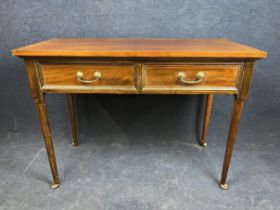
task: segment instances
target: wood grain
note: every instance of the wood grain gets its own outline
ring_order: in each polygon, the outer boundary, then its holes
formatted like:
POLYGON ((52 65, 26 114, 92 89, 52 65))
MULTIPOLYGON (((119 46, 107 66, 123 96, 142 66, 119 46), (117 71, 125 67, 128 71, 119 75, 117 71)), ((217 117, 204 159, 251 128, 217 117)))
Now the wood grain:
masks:
POLYGON ((240 79, 241 83, 239 90, 238 99, 247 99, 251 85, 252 81, 254 68, 254 63, 256 62, 244 62, 242 74, 240 79))
POLYGON ((222 172, 220 184, 223 185, 225 185, 231 159, 232 155, 237 132, 239 126, 240 118, 244 103, 244 101, 236 98, 234 100, 232 115, 231 118, 230 126, 228 134, 228 138, 225 152, 224 159, 223 167, 222 172))
POLYGON ((74 86, 77 88, 82 87, 92 89, 102 89, 107 90, 116 88, 126 88, 132 90, 137 91, 137 69, 136 65, 130 64, 127 65, 123 64, 93 64, 78 64, 56 63, 41 63, 42 85, 42 89, 49 86, 65 87, 70 86, 74 86), (95 82, 91 83, 82 83, 76 78, 76 74, 78 71, 83 72, 85 80, 92 80, 95 72, 101 72, 101 79, 95 82))
POLYGON ((207 90, 211 91, 216 90, 217 92, 225 90, 226 91, 231 90, 236 93, 238 89, 238 77, 240 66, 238 65, 223 65, 207 64, 199 63, 197 64, 177 64, 173 65, 171 64, 154 64, 143 65, 142 72, 142 84, 143 88, 142 92, 154 90, 163 90, 161 91, 170 90, 184 91, 191 90, 207 90), (183 83, 177 79, 177 74, 180 72, 184 72, 186 75, 186 79, 194 81, 198 72, 204 72, 205 76, 202 82, 198 84, 192 85, 187 84, 183 83))
POLYGON ((201 58, 205 57, 210 58, 249 58, 260 59, 266 57, 266 52, 261 50, 224 39, 138 39, 140 38, 132 39, 127 38, 119 39, 98 39, 94 38, 80 39, 75 39, 64 38, 60 39, 52 39, 12 50, 12 54, 15 56, 25 57, 30 56, 72 57, 154 57, 166 57, 170 58, 175 57, 180 58, 197 57, 201 58))
POLYGON ((26 59, 25 62, 26 70, 28 78, 30 90, 38 113, 41 129, 43 136, 46 150, 51 170, 53 179, 52 185, 50 186, 56 187, 54 188, 58 187, 60 182, 59 179, 56 161, 55 153, 53 145, 51 133, 48 120, 48 117, 46 104, 44 96, 40 89, 39 80, 35 63, 33 60, 26 59))

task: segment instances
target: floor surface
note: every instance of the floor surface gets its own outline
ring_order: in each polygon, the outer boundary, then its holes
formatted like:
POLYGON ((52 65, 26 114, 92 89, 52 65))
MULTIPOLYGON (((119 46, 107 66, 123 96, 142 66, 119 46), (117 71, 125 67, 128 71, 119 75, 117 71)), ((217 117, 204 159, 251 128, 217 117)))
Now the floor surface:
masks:
POLYGON ((72 146, 68 127, 63 131, 54 128, 53 137, 61 181, 61 186, 55 190, 50 189, 51 176, 41 135, 39 129, 33 132, 9 132, 2 134, 0 152, 0 210, 25 209, 42 209, 61 210, 65 209, 124 210, 156 210, 211 209, 215 210, 222 209, 250 210, 255 209, 280 209, 280 177, 279 126, 270 121, 259 122, 257 126, 242 123, 239 133, 228 178, 229 190, 224 191, 219 188, 218 183, 220 176, 226 140, 228 125, 219 123, 211 122, 208 138, 208 147, 204 148, 198 145, 196 135, 185 132, 182 126, 178 127, 175 122, 183 123, 185 118, 178 113, 168 112, 168 105, 165 105, 165 116, 161 114, 164 110, 149 108, 149 114, 143 114, 137 119, 131 114, 132 122, 120 119, 116 113, 109 113, 104 106, 99 105, 97 117, 103 121, 91 120, 94 124, 83 131, 80 127, 80 138, 81 144, 77 147, 72 146))

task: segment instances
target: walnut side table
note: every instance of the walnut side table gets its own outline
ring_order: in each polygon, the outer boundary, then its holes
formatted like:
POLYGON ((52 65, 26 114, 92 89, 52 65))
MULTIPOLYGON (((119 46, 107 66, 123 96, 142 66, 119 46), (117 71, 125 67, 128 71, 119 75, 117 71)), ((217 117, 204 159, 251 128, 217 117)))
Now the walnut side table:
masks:
POLYGON ((226 180, 243 105, 248 95, 255 61, 266 57, 266 52, 225 39, 52 39, 12 50, 12 55, 24 58, 30 89, 39 117, 42 132, 53 178, 51 188, 57 188, 60 184, 52 139, 49 125, 44 94, 51 93, 67 94, 73 140, 73 145, 77 146, 78 142, 73 98, 73 94, 85 93, 96 94, 206 94, 207 96, 201 145, 206 146, 206 137, 214 94, 230 94, 234 96, 234 100, 220 183, 221 189, 229 189, 226 180))

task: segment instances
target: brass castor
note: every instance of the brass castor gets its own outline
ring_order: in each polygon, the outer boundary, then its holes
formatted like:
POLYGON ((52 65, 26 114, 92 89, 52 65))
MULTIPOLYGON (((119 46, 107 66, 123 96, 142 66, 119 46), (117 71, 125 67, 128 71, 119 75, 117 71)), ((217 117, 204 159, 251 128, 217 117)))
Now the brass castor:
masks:
POLYGON ((229 185, 225 183, 226 184, 220 184, 220 188, 224 190, 228 190, 229 189, 229 185))
POLYGON ((60 183, 52 183, 50 186, 51 189, 57 189, 60 185, 60 183))
POLYGON ((204 147, 207 147, 207 143, 205 142, 200 144, 204 147))

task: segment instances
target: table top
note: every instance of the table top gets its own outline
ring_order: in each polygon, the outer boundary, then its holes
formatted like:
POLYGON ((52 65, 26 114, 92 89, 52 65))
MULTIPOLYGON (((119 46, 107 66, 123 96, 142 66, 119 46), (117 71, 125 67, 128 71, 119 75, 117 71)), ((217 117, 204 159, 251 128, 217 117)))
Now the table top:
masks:
POLYGON ((24 57, 50 56, 54 57, 152 57, 150 58, 157 57, 196 58, 247 58, 258 59, 265 58, 267 54, 266 52, 252 47, 237 43, 233 41, 224 39, 176 39, 140 38, 77 38, 56 38, 36 43, 12 50, 12 54, 15 56, 24 57))

